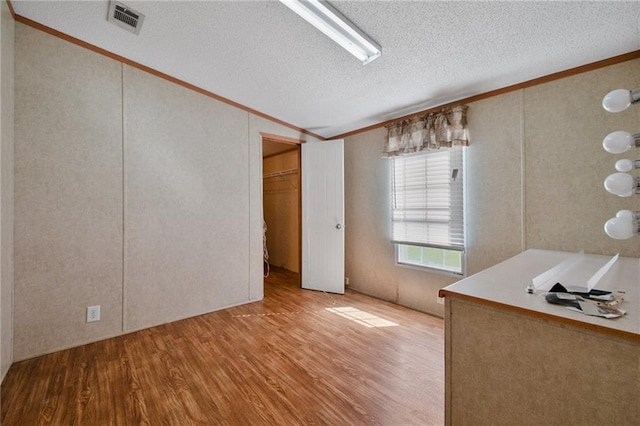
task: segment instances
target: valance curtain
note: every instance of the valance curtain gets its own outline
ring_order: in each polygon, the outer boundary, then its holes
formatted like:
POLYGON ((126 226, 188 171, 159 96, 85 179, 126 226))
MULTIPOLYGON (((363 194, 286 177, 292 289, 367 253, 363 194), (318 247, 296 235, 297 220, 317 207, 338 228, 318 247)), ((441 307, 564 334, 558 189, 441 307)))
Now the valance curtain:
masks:
POLYGON ((442 148, 449 148, 455 146, 468 146, 468 133, 466 117, 467 105, 458 105, 453 107, 434 112, 408 120, 399 121, 388 126, 388 137, 384 149, 384 155, 390 157, 409 154, 421 151, 427 151, 442 148))

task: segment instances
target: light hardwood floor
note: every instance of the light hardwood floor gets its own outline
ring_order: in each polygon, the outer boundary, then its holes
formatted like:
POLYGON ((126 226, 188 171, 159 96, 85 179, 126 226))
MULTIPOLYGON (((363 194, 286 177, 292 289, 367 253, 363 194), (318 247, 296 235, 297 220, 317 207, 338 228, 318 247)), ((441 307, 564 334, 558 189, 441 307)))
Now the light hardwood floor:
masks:
POLYGON ((190 425, 441 425, 444 421, 444 385, 443 320, 350 291, 338 296, 298 288, 296 274, 274 268, 265 285, 265 300, 156 327, 13 364, 1 388, 1 425, 190 425))

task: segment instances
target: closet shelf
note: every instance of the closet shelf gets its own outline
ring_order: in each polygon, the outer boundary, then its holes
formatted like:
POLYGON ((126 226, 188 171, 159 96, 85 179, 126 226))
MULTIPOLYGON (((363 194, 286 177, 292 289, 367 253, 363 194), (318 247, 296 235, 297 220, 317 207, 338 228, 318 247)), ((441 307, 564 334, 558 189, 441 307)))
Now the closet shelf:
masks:
POLYGON ((290 169, 286 170, 263 174, 263 179, 278 177, 294 174, 298 173, 298 169, 290 169))

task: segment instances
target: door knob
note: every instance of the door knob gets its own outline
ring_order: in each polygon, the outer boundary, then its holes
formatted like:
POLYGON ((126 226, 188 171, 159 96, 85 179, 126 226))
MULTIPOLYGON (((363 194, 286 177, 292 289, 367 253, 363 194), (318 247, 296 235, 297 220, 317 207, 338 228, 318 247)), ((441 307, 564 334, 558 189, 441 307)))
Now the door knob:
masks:
POLYGON ((340 230, 341 228, 342 230, 342 225, 341 224, 337 224, 336 227, 336 229, 340 230))

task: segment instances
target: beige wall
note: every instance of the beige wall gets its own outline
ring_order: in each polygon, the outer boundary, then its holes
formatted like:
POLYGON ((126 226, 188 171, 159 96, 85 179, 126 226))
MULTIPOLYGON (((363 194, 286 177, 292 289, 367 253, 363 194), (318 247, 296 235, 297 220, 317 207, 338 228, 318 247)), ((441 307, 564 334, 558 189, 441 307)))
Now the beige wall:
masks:
POLYGON ((118 334, 122 329, 122 238, 123 220, 122 197, 122 106, 121 67, 117 62, 63 42, 44 33, 16 24, 15 248, 15 292, 14 355, 16 360, 118 334), (84 322, 88 305, 101 305, 102 321, 90 324, 84 322))
MULTIPOLYGON (((602 96, 614 88, 635 88, 640 80, 640 59, 471 103, 468 114, 471 143, 467 153, 467 272, 473 274, 529 248, 575 251, 584 250, 589 253, 640 256, 640 246, 636 237, 622 242, 611 239, 603 232, 603 224, 620 209, 640 210, 640 197, 621 199, 606 192, 603 187, 604 178, 615 171, 614 162, 621 158, 637 159, 638 152, 622 155, 611 155, 603 150, 601 143, 605 135, 614 130, 640 131, 640 108, 635 107, 618 114, 606 113, 601 106, 602 96)), ((436 303, 439 288, 456 281, 456 277, 395 266, 393 246, 390 242, 389 161, 380 158, 385 136, 384 128, 349 137, 345 142, 346 246, 346 273, 353 289, 437 315, 443 315, 443 306, 436 303)))
POLYGON ((4 378, 12 362, 13 352, 13 236, 14 178, 13 174, 14 158, 14 33, 15 23, 10 13, 6 2, 0 2, 0 384, 4 378))
POLYGON ((135 330, 249 301, 249 210, 248 195, 249 175, 247 123, 248 114, 125 65, 123 75, 125 119, 125 286, 125 331, 135 330))
MULTIPOLYGON (((267 224, 267 242, 270 264, 284 268, 294 272, 299 272, 300 258, 300 204, 299 172, 291 174, 263 179, 263 195, 264 217, 267 224)), ((298 149, 269 157, 263 160, 263 174, 289 170, 299 170, 299 154, 298 149)))
POLYGON ((14 359, 19 360, 143 328, 263 298, 262 264, 261 145, 260 131, 301 139, 300 133, 229 106, 21 24, 16 24, 15 293, 14 359), (86 324, 86 306, 101 305, 101 322, 86 324))
POLYGON ((602 139, 613 130, 625 130, 634 133, 640 132, 640 108, 635 106, 622 113, 612 114, 602 110, 601 101, 605 93, 618 88, 636 88, 640 82, 640 59, 532 88, 525 91, 525 181, 526 247, 589 252, 601 254, 614 254, 618 252, 627 256, 640 256, 640 242, 638 238, 621 241, 609 238, 603 231, 603 224, 620 209, 640 210, 640 196, 621 198, 608 193, 602 186, 607 175, 615 172, 614 164, 620 158, 640 159, 640 152, 636 148, 622 155, 609 154, 602 148, 602 139))

